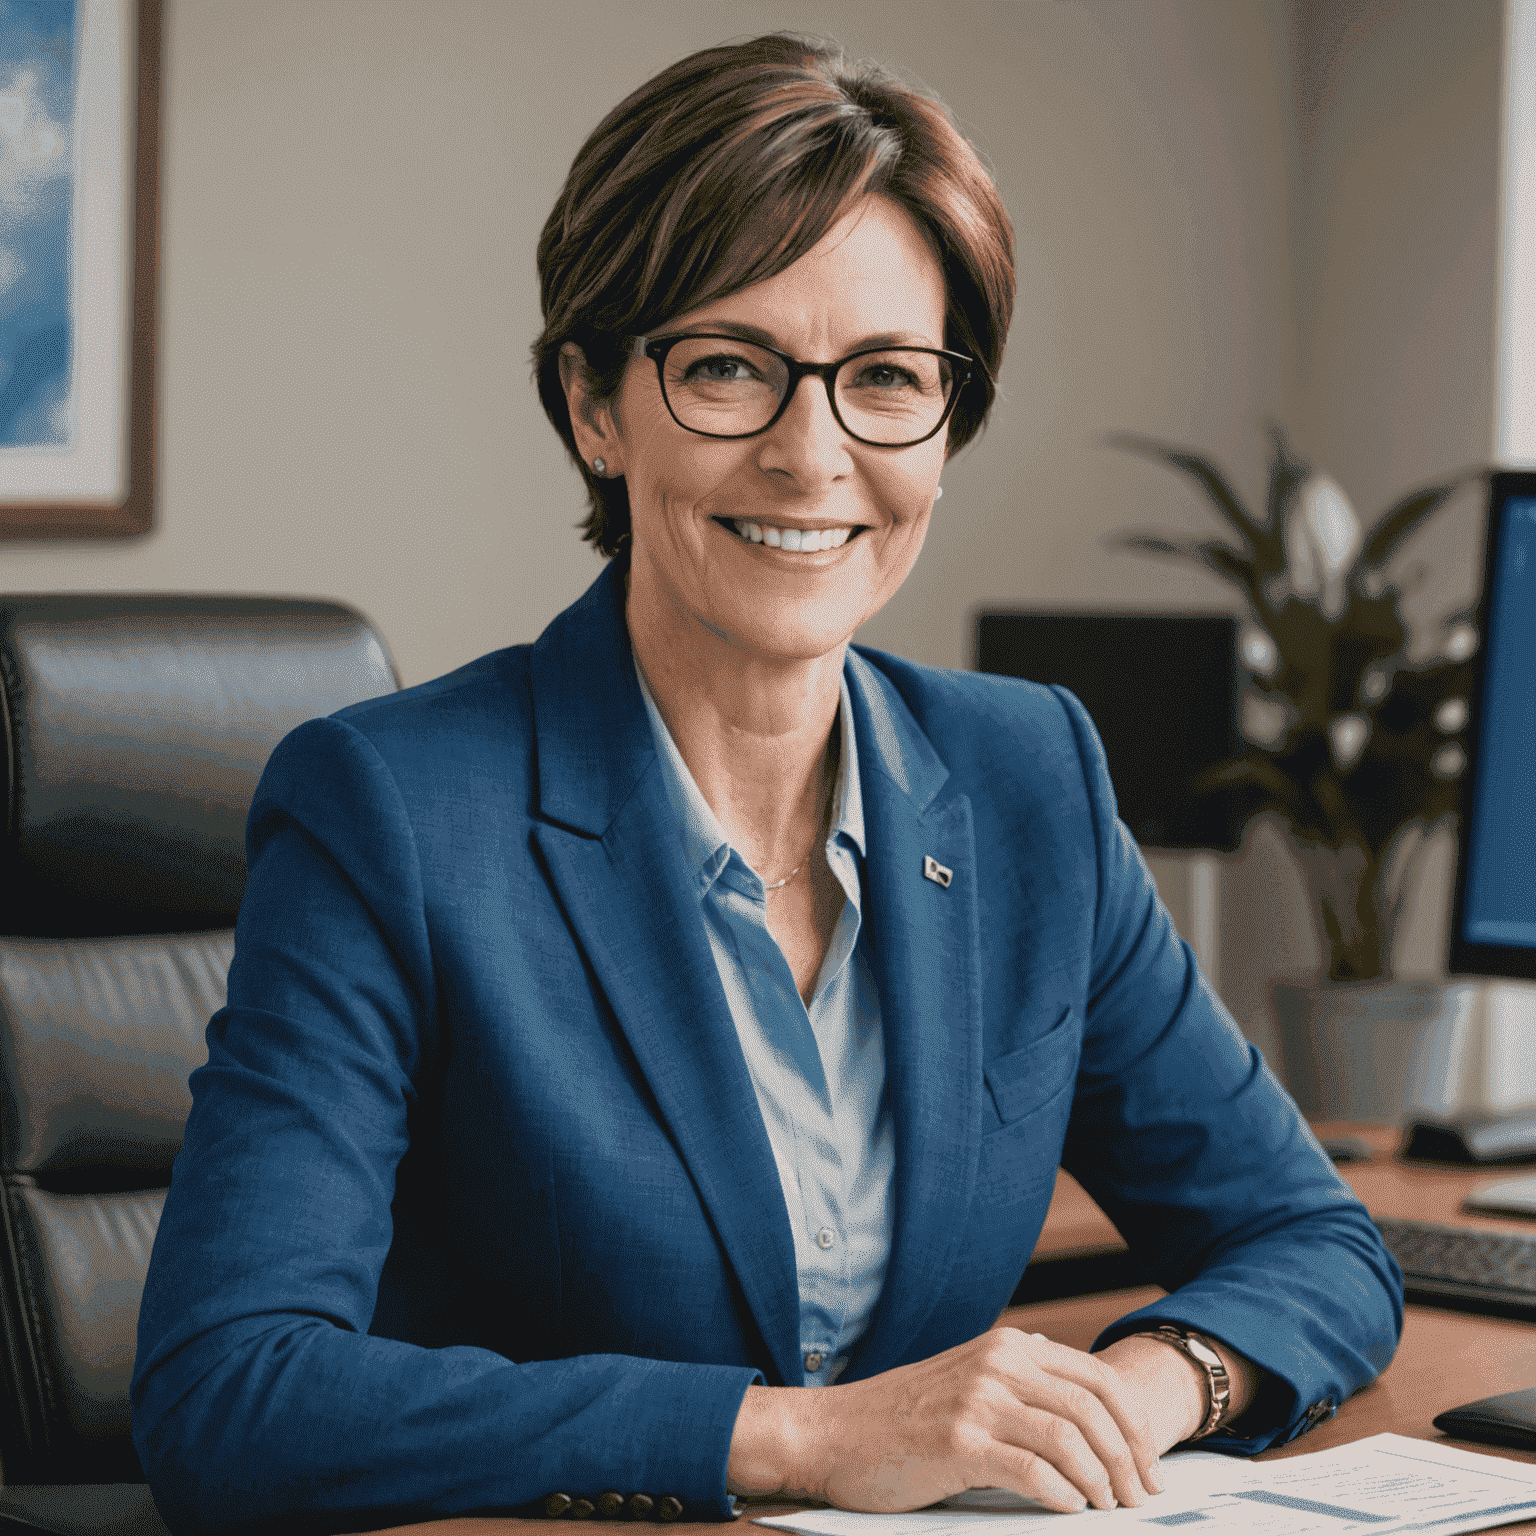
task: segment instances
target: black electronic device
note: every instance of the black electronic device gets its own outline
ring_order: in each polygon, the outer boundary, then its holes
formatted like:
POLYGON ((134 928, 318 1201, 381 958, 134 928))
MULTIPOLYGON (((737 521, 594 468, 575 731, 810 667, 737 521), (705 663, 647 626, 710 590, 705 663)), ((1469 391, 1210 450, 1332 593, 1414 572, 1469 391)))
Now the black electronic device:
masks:
POLYGON ((1479 615, 1480 646, 1469 703, 1467 794, 1462 816, 1449 965, 1453 973, 1536 979, 1536 472, 1502 472, 1491 477, 1486 555, 1479 615))
POLYGON ((1410 1160, 1464 1164, 1486 1164, 1528 1161, 1536 1158, 1536 1112, 1526 1111, 1508 1115, 1470 1115, 1438 1119, 1420 1118, 1411 1123, 1400 1155, 1410 1160))
POLYGON ((1409 1300, 1531 1321, 1536 1320, 1536 1234, 1496 1231, 1373 1216, 1386 1244, 1404 1271, 1405 1294, 1409 1300))
POLYGON ((1441 1413, 1434 1418, 1433 1424, 1445 1434, 1459 1438, 1532 1450, 1536 1450, 1536 1388, 1528 1388, 1481 1399, 1441 1413))
POLYGON ((1226 614, 1098 613, 991 611, 978 614, 976 666, 981 671, 1065 686, 1082 701, 1102 738, 1121 817, 1139 843, 1149 847, 1236 850, 1245 808, 1244 795, 1233 790, 1201 795, 1191 788, 1200 774, 1242 751, 1238 725, 1237 620, 1226 614))

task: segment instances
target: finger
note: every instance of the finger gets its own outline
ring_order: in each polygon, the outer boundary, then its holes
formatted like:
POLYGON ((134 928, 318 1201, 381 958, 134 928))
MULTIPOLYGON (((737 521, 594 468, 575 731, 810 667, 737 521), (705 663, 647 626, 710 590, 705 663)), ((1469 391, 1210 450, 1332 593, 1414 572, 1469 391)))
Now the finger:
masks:
POLYGON ((994 1438, 1043 1458, 1078 1489, 1096 1509, 1113 1509, 1119 1505, 1138 1506, 1147 1498, 1128 1456, 1122 1451, 1118 1458, 1101 1444, 1095 1443, 1059 1404, 1049 1408, 1036 1405, 1021 1405, 1013 1417, 1012 1427, 996 1426, 994 1438))
POLYGON ((1048 1346, 1048 1351, 1037 1354, 1036 1359, 1053 1373, 1087 1387, 1114 1418, 1139 1470, 1151 1473, 1161 1492, 1161 1478, 1157 1474, 1158 1448, 1149 1422, 1139 1400, 1120 1373, 1099 1357, 1062 1345, 1055 1344, 1039 1334, 1030 1336, 1048 1346))
POLYGON ((991 1459, 992 1470, 986 1475, 994 1485, 1035 1500, 1055 1512, 1078 1513, 1087 1508, 1089 1502, 1085 1494, 1046 1459, 1027 1450, 999 1445, 991 1459))
MULTIPOLYGON (((1110 1497, 1123 1504, 1138 1508, 1148 1497, 1148 1484, 1143 1474, 1156 1459, 1140 1415, 1130 1406, 1122 1379, 1110 1368, 1079 1351, 1047 1342, 1033 1345, 1028 1355, 1010 1371, 1003 1369, 1004 1381, 1021 1405, 1042 1410, 1071 1425, 1093 1461, 1093 1469, 1084 1468, 1089 1477, 1096 1468, 1110 1497)), ((1099 1493, 1069 1471, 1073 1481, 1101 1508, 1099 1493)), ((1008 1440, 1037 1450, 1041 1447, 1009 1435, 1008 1440)))

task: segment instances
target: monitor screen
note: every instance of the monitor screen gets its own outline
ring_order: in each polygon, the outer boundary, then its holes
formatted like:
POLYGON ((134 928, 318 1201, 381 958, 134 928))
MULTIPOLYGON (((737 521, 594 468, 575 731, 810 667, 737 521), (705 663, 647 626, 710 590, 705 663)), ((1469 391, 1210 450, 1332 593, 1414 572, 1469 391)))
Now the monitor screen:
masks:
POLYGON ((1240 792, 1195 795, 1190 787, 1200 774, 1240 752, 1236 655, 1237 620, 1226 614, 1094 613, 991 611, 977 615, 977 670, 1067 686, 1086 707, 1100 735, 1121 817, 1141 845, 1169 849, 1237 849, 1245 806, 1240 792))
POLYGON ((1493 477, 1480 620, 1481 650, 1473 692, 1468 783, 1461 830, 1450 962, 1452 972, 1536 978, 1536 473, 1501 473, 1493 477))

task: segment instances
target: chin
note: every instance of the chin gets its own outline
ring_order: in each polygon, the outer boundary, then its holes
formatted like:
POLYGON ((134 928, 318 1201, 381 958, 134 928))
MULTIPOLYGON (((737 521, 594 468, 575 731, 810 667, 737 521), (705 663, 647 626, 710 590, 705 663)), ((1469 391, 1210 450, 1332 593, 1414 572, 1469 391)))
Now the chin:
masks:
POLYGON ((840 649, 849 642, 863 616, 848 613, 840 604, 836 613, 803 611, 823 606, 808 602, 782 606, 769 611, 758 610, 718 616, 718 629, 743 651, 770 659, 788 662, 815 660, 840 649))

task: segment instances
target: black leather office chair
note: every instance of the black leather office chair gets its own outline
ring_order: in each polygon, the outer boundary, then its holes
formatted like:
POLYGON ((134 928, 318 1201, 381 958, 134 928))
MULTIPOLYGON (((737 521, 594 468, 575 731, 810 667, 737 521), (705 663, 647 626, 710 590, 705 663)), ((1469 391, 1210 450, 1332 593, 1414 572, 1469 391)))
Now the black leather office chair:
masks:
POLYGON ((107 595, 0 599, 0 713, 4 734, 5 825, 0 833, 0 1459, 0 1529, 143 1533, 162 1530, 131 1443, 128 1391, 145 1269, 190 1100, 186 1077, 205 1057, 204 1024, 221 1002, 244 878, 243 820, 263 765, 280 737, 302 721, 396 687, 382 641, 360 616, 336 604, 271 599, 107 595))

